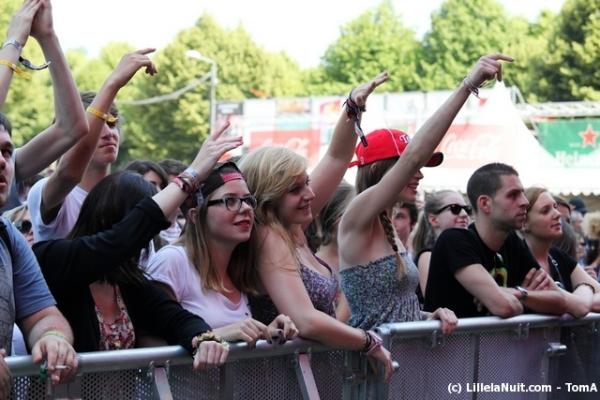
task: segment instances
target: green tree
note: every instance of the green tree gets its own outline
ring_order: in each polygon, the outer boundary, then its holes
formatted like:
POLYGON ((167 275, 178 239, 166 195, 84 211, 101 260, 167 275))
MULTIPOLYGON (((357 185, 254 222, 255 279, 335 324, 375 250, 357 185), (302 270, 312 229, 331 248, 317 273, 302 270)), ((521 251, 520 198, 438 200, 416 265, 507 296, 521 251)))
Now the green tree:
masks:
POLYGON ((340 87, 345 92, 349 86, 358 84, 371 79, 383 70, 387 70, 390 74, 390 79, 386 84, 385 89, 391 91, 416 90, 416 60, 418 49, 418 44, 413 31, 405 27, 390 2, 386 1, 375 8, 366 12, 341 28, 340 36, 337 41, 330 45, 322 59, 321 70, 312 71, 307 75, 308 80, 314 79, 310 85, 317 89, 320 85, 325 93, 333 91, 337 92, 340 87))
MULTIPOLYGON (((302 76, 296 63, 282 53, 269 53, 255 44, 243 28, 228 30, 221 28, 211 16, 203 15, 193 27, 179 33, 175 40, 154 58, 159 72, 155 77, 136 81, 136 98, 140 99, 166 95, 187 85, 192 81, 209 73, 211 64, 186 57, 186 50, 195 49, 218 64, 218 81, 216 97, 221 100, 239 100, 256 97, 295 96, 300 94, 302 89, 302 76)), ((124 106, 127 138, 124 144, 123 158, 147 158, 150 153, 155 160, 167 157, 188 161, 192 158, 209 129, 209 80, 175 99, 144 106, 124 106)))
MULTIPOLYGON (((445 89, 454 88, 462 79, 476 60, 484 54, 501 52, 508 53, 510 46, 515 40, 515 35, 510 31, 516 24, 511 24, 503 7, 495 0, 445 0, 440 9, 432 14, 431 29, 424 37, 420 64, 421 75, 420 88, 426 90, 445 89)), ((518 27, 523 34, 523 27, 518 27)))
POLYGON ((513 85, 519 88, 526 101, 531 102, 547 101, 547 93, 554 91, 554 83, 543 72, 548 64, 556 64, 557 55, 549 51, 549 42, 554 35, 557 15, 548 11, 541 13, 537 21, 531 24, 520 18, 515 18, 510 21, 511 26, 510 30, 515 38, 510 45, 507 53, 515 58, 515 62, 507 66, 506 80, 508 85, 513 85))
POLYGON ((543 94, 550 100, 554 101, 577 100, 600 100, 600 70, 597 65, 600 60, 600 0, 567 0, 558 16, 557 27, 549 44, 548 54, 551 55, 540 72, 543 77, 550 83, 545 89, 543 94))

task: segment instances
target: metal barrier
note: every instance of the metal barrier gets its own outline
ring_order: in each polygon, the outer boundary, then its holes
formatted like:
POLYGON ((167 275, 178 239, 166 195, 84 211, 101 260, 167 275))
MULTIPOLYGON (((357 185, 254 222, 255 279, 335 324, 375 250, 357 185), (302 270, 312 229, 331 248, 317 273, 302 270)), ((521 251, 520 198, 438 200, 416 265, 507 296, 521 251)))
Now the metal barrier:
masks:
POLYGON ((227 364, 218 369, 192 371, 191 358, 182 348, 175 346, 80 354, 78 376, 68 383, 53 388, 39 379, 39 367, 32 364, 30 357, 11 357, 6 359, 14 378, 12 399, 68 398, 73 399, 395 399, 557 399, 600 398, 600 340, 600 314, 591 314, 584 319, 576 320, 534 315, 527 315, 503 320, 495 317, 461 319, 455 334, 445 337, 440 334, 438 321, 387 324, 378 328, 387 347, 398 364, 391 382, 387 384, 374 374, 365 359, 358 353, 332 349, 313 342, 297 340, 281 345, 271 345, 261 341, 253 350, 243 344, 233 344, 227 364))

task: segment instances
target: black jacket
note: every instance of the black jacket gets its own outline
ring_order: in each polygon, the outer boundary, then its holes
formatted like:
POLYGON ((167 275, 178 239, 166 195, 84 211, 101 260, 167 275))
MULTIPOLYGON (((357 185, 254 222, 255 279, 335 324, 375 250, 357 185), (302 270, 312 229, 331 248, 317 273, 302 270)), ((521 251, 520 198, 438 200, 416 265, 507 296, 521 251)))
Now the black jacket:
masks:
MULTIPOLYGON (((49 287, 57 302, 58 307, 70 323, 75 337, 75 350, 79 352, 99 351, 99 323, 95 311, 95 305, 89 288, 90 284, 103 278, 107 270, 117 268, 125 261, 140 252, 156 234, 170 225, 157 205, 151 198, 145 198, 129 212, 123 220, 110 229, 93 235, 80 237, 72 240, 66 239, 53 240, 36 243, 33 248, 49 287)), ((163 338, 171 345, 179 344, 191 352, 191 340, 195 335, 212 329, 203 319, 185 310, 176 302, 170 299, 167 294, 146 281, 142 284, 118 284, 137 336, 140 330, 163 338)))

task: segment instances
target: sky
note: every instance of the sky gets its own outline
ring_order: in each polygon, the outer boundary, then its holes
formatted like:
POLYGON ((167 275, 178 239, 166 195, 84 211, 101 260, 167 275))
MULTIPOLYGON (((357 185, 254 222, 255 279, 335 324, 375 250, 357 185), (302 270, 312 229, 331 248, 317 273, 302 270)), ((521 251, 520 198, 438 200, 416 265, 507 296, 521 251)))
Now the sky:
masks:
MULTIPOLYGON (((195 21, 205 12, 210 13, 224 28, 234 28, 240 24, 247 30, 255 42, 270 51, 285 51, 303 67, 315 67, 328 46, 338 38, 341 26, 381 3, 381 0, 305 0, 301 1, 279 0, 214 0, 210 1, 192 0, 147 1, 131 0, 102 0, 98 1, 80 0, 53 0, 55 27, 64 49, 84 49, 90 57, 96 56, 102 47, 112 41, 127 41, 137 48, 152 47, 163 48, 182 30, 194 25, 195 21)), ((428 30, 431 13, 439 8, 444 0, 393 0, 394 7, 402 17, 405 25, 415 30, 420 38, 428 30)), ((522 15, 533 22, 543 8, 558 12, 565 0, 500 0, 510 15, 522 15)))

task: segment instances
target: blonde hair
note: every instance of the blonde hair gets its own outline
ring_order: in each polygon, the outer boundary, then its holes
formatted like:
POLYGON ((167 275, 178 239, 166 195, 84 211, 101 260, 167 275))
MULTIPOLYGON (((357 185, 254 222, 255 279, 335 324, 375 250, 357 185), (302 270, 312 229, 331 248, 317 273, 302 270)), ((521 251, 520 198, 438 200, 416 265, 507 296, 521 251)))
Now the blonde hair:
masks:
POLYGON ((583 219, 582 226, 585 235, 591 239, 597 240, 600 239, 600 211, 593 212, 587 212, 583 219))
POLYGON ((252 151, 241 159, 239 165, 250 191, 257 199, 257 207, 255 211, 256 220, 259 225, 271 228, 285 240, 296 259, 296 243, 288 231, 284 228, 280 217, 277 213, 277 209, 283 196, 290 191, 299 175, 306 171, 308 163, 305 158, 284 147, 266 146, 252 151))
POLYGON ((13 223, 16 223, 22 220, 25 216, 28 210, 28 203, 25 203, 5 212, 4 212, 3 216, 13 223))
MULTIPOLYGON (((395 164, 399 157, 381 160, 366 165, 358 167, 355 186, 358 194, 364 191, 370 187, 378 183, 383 177, 395 164)), ((384 210, 378 217, 384 231, 386 239, 396 255, 396 265, 397 275, 399 279, 403 278, 406 274, 406 266, 403 260, 400 256, 398 250, 395 240, 394 228, 388 215, 388 211, 384 210)))

